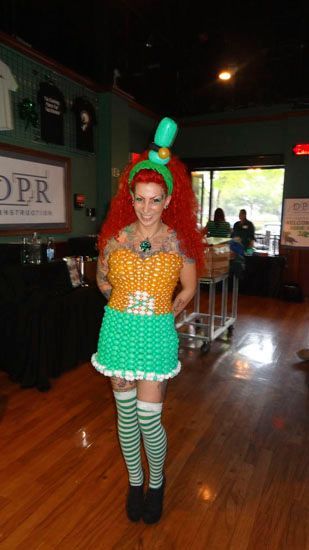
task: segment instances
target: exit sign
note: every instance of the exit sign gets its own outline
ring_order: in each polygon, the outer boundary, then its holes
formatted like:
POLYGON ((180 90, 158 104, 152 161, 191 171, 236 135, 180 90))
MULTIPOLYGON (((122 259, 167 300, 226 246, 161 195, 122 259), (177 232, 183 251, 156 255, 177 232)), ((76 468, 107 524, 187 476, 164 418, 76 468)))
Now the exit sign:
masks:
POLYGON ((293 151, 296 156, 309 155, 309 143, 305 143, 303 144, 297 144, 293 147, 293 151))

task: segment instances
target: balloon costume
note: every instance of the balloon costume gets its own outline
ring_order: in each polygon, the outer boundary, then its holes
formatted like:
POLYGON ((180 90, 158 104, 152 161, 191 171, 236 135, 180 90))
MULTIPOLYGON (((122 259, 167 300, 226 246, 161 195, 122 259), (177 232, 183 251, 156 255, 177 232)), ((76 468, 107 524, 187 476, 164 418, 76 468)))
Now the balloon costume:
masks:
MULTIPOLYGON (((104 255, 108 263, 108 280, 112 287, 109 303, 106 307, 99 337, 97 353, 92 356, 92 363, 97 370, 107 376, 113 376, 130 380, 142 379, 160 381, 173 377, 181 370, 178 360, 178 336, 175 328, 172 310, 172 298, 184 261, 191 261, 180 250, 175 231, 171 229, 155 244, 151 244, 148 238, 139 242, 131 238, 132 229, 129 225, 116 237, 109 240, 104 251, 104 255)), ((141 170, 148 169, 157 171, 164 178, 169 196, 173 191, 173 177, 168 167, 171 154, 168 148, 173 144, 177 131, 177 125, 172 119, 164 118, 158 126, 155 136, 155 142, 151 144, 147 159, 137 163, 129 173, 128 184, 131 190, 131 183, 135 175, 141 170)))

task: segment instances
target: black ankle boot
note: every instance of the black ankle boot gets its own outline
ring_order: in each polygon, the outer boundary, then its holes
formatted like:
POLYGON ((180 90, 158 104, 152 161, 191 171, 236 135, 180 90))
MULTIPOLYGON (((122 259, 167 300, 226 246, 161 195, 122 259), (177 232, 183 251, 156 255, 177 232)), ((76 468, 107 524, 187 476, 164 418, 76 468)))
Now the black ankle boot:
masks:
POLYGON ((160 488, 148 488, 145 498, 144 502, 143 519, 146 524, 153 524, 159 521, 161 517, 163 509, 163 502, 165 485, 166 481, 164 476, 163 482, 160 488))
POLYGON ((135 486, 129 485, 129 489, 127 499, 126 507, 127 515, 130 521, 136 522, 140 520, 143 514, 144 496, 144 485, 139 486, 135 486))

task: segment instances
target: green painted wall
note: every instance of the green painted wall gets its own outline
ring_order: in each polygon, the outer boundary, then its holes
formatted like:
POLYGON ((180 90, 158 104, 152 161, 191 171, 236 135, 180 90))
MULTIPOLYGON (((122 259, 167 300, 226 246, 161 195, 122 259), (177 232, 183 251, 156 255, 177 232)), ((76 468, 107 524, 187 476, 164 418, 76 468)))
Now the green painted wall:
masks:
POLYGON ((133 108, 130 101, 123 96, 113 93, 99 94, 99 108, 98 145, 97 168, 98 175, 97 198, 97 226, 99 228, 106 215, 112 196, 116 193, 118 186, 119 176, 122 170, 130 159, 130 153, 135 152, 142 152, 152 140, 157 123, 156 119, 152 116, 148 115, 133 108))
POLYGON ((289 118, 284 130, 285 146, 285 159, 286 163, 285 184, 285 188, 284 192, 286 197, 294 198, 305 198, 309 197, 309 158, 304 156, 302 157, 296 157, 291 150, 296 143, 309 143, 309 111, 308 115, 300 118, 289 118))
MULTIPOLYGON (((9 131, 0 131, 0 142, 59 155, 70 158, 72 178, 71 184, 72 198, 72 233, 58 234, 54 235, 56 240, 65 240, 70 236, 92 234, 96 232, 96 223, 86 216, 85 210, 73 210, 73 193, 84 193, 86 197, 86 206, 91 207, 96 206, 97 198, 97 161, 96 154, 84 152, 77 149, 75 145, 75 117, 71 109, 74 98, 78 96, 85 96, 91 102, 98 113, 99 109, 99 97, 95 92, 49 69, 43 65, 0 43, 0 59, 9 66, 18 84, 17 92, 11 93, 14 121, 14 129, 9 131), (64 116, 64 146, 48 144, 42 141, 40 135, 40 127, 31 127, 25 128, 25 122, 20 119, 18 111, 18 103, 25 98, 29 98, 36 102, 39 83, 50 78, 63 93, 67 104, 67 111, 64 116)), ((0 231, 0 242, 17 241, 18 236, 2 236, 0 231)), ((98 130, 96 126, 95 131, 95 151, 98 152, 98 130)), ((37 110, 39 113, 39 107, 36 103, 37 110)))
POLYGON ((106 214, 111 196, 111 143, 110 139, 111 127, 111 107, 112 95, 107 93, 99 95, 98 137, 97 173, 96 207, 97 209, 97 214, 96 227, 99 228, 106 214))
POLYGON ((129 109, 127 101, 124 100, 116 95, 112 95, 111 104, 111 130, 110 134, 111 148, 111 166, 112 170, 111 189, 112 195, 117 191, 119 174, 122 170, 129 160, 129 118, 128 113, 129 109))
POLYGON ((106 93, 99 96, 99 149, 97 162, 98 174, 97 197, 97 224, 98 230, 105 217, 112 197, 117 190, 119 174, 128 161, 129 155, 129 133, 128 102, 117 95, 110 93, 106 93))
POLYGON ((149 145, 153 141, 156 128, 160 118, 151 117, 143 112, 136 111, 138 110, 131 108, 129 110, 129 142, 130 152, 140 153, 144 151, 149 145))
MULTIPOLYGON (((115 93, 96 93, 71 80, 7 46, 0 43, 0 57, 10 68, 18 83, 18 91, 11 94, 14 119, 14 130, 0 132, 0 142, 67 157, 71 160, 72 229, 70 233, 59 234, 47 233, 57 240, 65 240, 71 236, 94 234, 98 231, 105 216, 112 197, 117 190, 119 174, 129 159, 130 152, 139 152, 146 148, 153 135, 156 124, 154 116, 150 116, 132 107, 132 102, 123 95, 115 93), (25 123, 19 118, 18 103, 26 97, 34 101, 38 114, 37 95, 40 81, 51 80, 64 94, 67 105, 67 111, 64 116, 64 147, 42 142, 40 135, 40 126, 25 128, 25 123), (95 129, 95 154, 79 151, 75 146, 75 118, 70 108, 76 96, 86 96, 96 109, 97 117, 97 125, 95 129), (73 210, 73 196, 76 192, 86 194, 86 207, 96 207, 96 221, 86 217, 85 209, 73 210)), ((19 241, 18 235, 0 236, 0 242, 19 241)))
POLYGON ((309 163, 308 158, 295 156, 291 150, 296 143, 309 142, 309 112, 298 116, 298 112, 289 113, 289 107, 284 105, 269 109, 243 110, 232 113, 223 113, 216 115, 185 120, 176 140, 175 151, 184 158, 233 156, 271 154, 284 154, 286 170, 285 174, 284 197, 309 197, 309 163), (204 122, 202 126, 190 126, 189 123, 204 122))

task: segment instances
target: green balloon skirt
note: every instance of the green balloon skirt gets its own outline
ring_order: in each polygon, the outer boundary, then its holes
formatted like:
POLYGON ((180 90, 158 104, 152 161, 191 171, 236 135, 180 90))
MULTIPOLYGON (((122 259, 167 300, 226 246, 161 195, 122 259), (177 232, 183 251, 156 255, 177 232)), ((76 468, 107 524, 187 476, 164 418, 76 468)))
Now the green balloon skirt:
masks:
POLYGON ((139 380, 162 381, 176 376, 181 368, 178 356, 179 339, 175 327, 174 317, 172 313, 147 316, 119 311, 106 306, 99 337, 97 351, 92 357, 91 362, 98 371, 106 376, 123 378, 130 381, 139 380))

